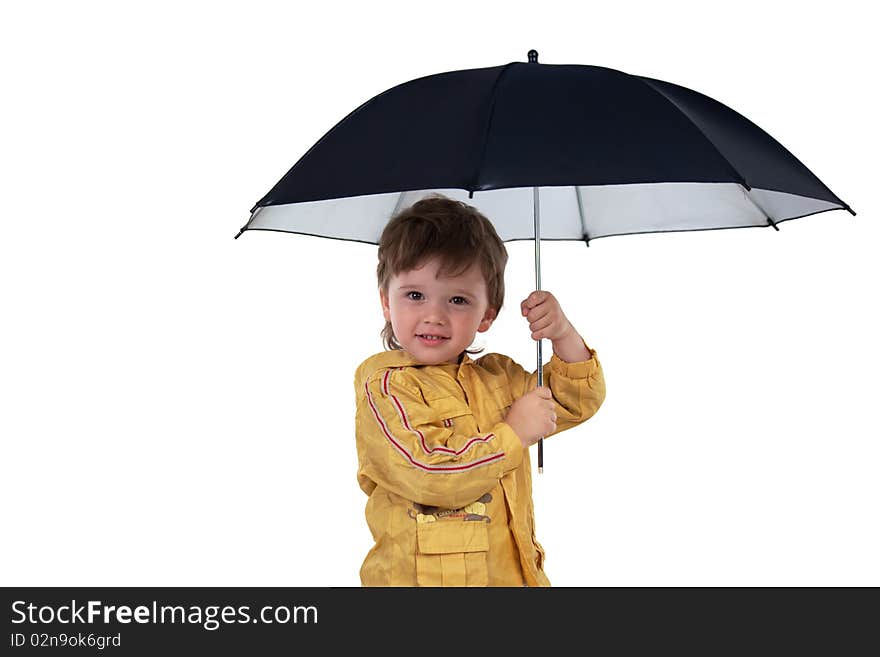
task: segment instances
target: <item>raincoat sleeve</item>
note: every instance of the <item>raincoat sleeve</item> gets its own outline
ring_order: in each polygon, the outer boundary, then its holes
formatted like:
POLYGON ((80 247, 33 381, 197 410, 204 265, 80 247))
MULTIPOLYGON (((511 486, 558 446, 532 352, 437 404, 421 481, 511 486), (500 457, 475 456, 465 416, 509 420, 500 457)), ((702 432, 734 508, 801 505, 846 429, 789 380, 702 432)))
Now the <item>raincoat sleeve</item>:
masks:
MULTIPOLYGON (((562 360, 554 353, 549 362, 544 368, 544 383, 550 388, 556 406, 557 422, 556 430, 548 435, 553 435, 582 423, 594 415, 605 399, 605 383, 603 371, 596 352, 584 343, 592 357, 588 360, 570 363, 562 360)), ((517 398, 536 387, 537 381, 537 370, 529 374, 513 360, 509 360, 508 374, 517 398)))
POLYGON ((358 399, 357 418, 357 433, 360 484, 366 492, 378 485, 409 500, 425 505, 447 508, 458 508, 476 500, 496 486, 505 474, 521 465, 523 448, 519 438, 510 426, 503 421, 496 424, 488 432, 471 435, 456 432, 455 428, 446 426, 440 413, 426 403, 416 383, 406 379, 405 371, 393 370, 390 377, 374 375, 368 379, 358 399))

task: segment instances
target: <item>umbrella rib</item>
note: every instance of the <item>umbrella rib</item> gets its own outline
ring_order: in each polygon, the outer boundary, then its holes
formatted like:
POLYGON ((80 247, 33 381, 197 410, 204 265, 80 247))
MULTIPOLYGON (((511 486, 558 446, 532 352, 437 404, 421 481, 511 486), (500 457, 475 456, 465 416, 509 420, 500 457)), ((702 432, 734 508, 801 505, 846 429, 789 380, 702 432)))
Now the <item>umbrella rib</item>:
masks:
POLYGON ((391 216, 392 217, 396 216, 401 206, 405 192, 406 191, 401 191, 403 192, 399 192, 397 201, 393 210, 391 216))
POLYGON ((489 114, 486 125, 480 156, 476 170, 473 175, 471 184, 469 186, 469 199, 473 198, 474 189, 476 186, 480 172, 484 162, 488 138, 494 116, 497 92, 500 82, 508 70, 515 62, 510 62, 504 66, 495 81, 491 93, 489 114))
POLYGON ((769 226, 771 226, 777 231, 779 231, 779 228, 763 207, 752 197, 750 191, 744 188, 743 189, 743 193, 747 200, 749 200, 755 208, 759 210, 763 214, 767 221, 769 226))
POLYGON ((235 237, 236 240, 237 238, 246 231, 263 208, 260 206, 256 206, 252 209, 250 218, 246 223, 239 231, 239 232, 235 237))
POLYGON ((582 228, 583 239, 588 247, 590 239, 588 233, 586 225, 584 212, 582 194, 579 186, 575 185, 574 187, 576 195, 577 205, 582 228))

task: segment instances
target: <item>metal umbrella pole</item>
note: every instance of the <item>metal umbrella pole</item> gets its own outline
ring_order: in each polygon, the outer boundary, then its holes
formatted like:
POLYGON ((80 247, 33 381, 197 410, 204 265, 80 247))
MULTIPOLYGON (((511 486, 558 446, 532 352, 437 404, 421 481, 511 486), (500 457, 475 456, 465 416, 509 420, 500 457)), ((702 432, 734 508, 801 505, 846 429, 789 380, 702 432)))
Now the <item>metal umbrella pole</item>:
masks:
MULTIPOLYGON (((535 267, 536 290, 541 290, 540 253, 540 223, 539 200, 539 187, 535 186, 533 189, 534 213, 535 267)), ((537 340, 537 386, 543 386, 542 337, 537 340)), ((543 473, 543 436, 538 441, 538 474, 543 473)), ((529 64, 537 64, 538 56, 538 52, 532 48, 527 54, 529 64)))
MULTIPOLYGON (((541 290, 540 242, 540 222, 539 199, 539 187, 533 187, 534 213, 535 266, 536 290, 541 290)), ((542 338, 537 339, 537 386, 543 386, 542 338)), ((538 473, 543 473, 543 437, 538 439, 538 473)))

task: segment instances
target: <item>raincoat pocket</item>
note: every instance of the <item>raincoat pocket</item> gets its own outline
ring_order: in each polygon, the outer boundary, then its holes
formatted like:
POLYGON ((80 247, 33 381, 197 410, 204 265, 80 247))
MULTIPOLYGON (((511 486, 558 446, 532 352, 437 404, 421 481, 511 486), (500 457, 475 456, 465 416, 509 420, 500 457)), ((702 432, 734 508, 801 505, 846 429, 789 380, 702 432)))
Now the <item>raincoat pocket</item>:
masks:
POLYGON ((469 521, 439 521, 417 524, 418 553, 416 557, 417 582, 418 586, 488 586, 488 531, 485 523, 469 521))
POLYGON ((476 424, 472 409, 468 405, 461 401, 453 398, 449 398, 435 402, 435 407, 441 419, 442 425, 447 428, 452 428, 458 432, 471 432, 477 430, 476 424))

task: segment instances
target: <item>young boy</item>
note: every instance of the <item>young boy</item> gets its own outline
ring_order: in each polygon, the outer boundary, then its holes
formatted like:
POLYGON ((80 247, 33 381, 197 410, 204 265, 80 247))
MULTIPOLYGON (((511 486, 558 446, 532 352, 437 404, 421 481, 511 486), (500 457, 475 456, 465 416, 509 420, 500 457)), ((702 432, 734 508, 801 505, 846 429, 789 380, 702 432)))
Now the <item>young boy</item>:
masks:
POLYGON ((391 219, 380 239, 378 274, 380 299, 386 323, 382 334, 387 351, 371 356, 359 366, 355 375, 358 482, 369 497, 365 514, 375 542, 359 571, 363 586, 550 586, 543 569, 544 552, 535 537, 528 448, 538 440, 586 421, 597 411, 605 396, 603 372, 596 356, 566 318, 552 293, 535 290, 521 303, 521 313, 529 323, 532 339, 551 339, 554 353, 544 371, 545 387, 536 387, 537 373, 530 374, 505 355, 491 353, 472 361, 468 350, 477 332, 487 332, 503 304, 506 249, 489 221, 473 207, 438 195, 423 199, 391 219))

